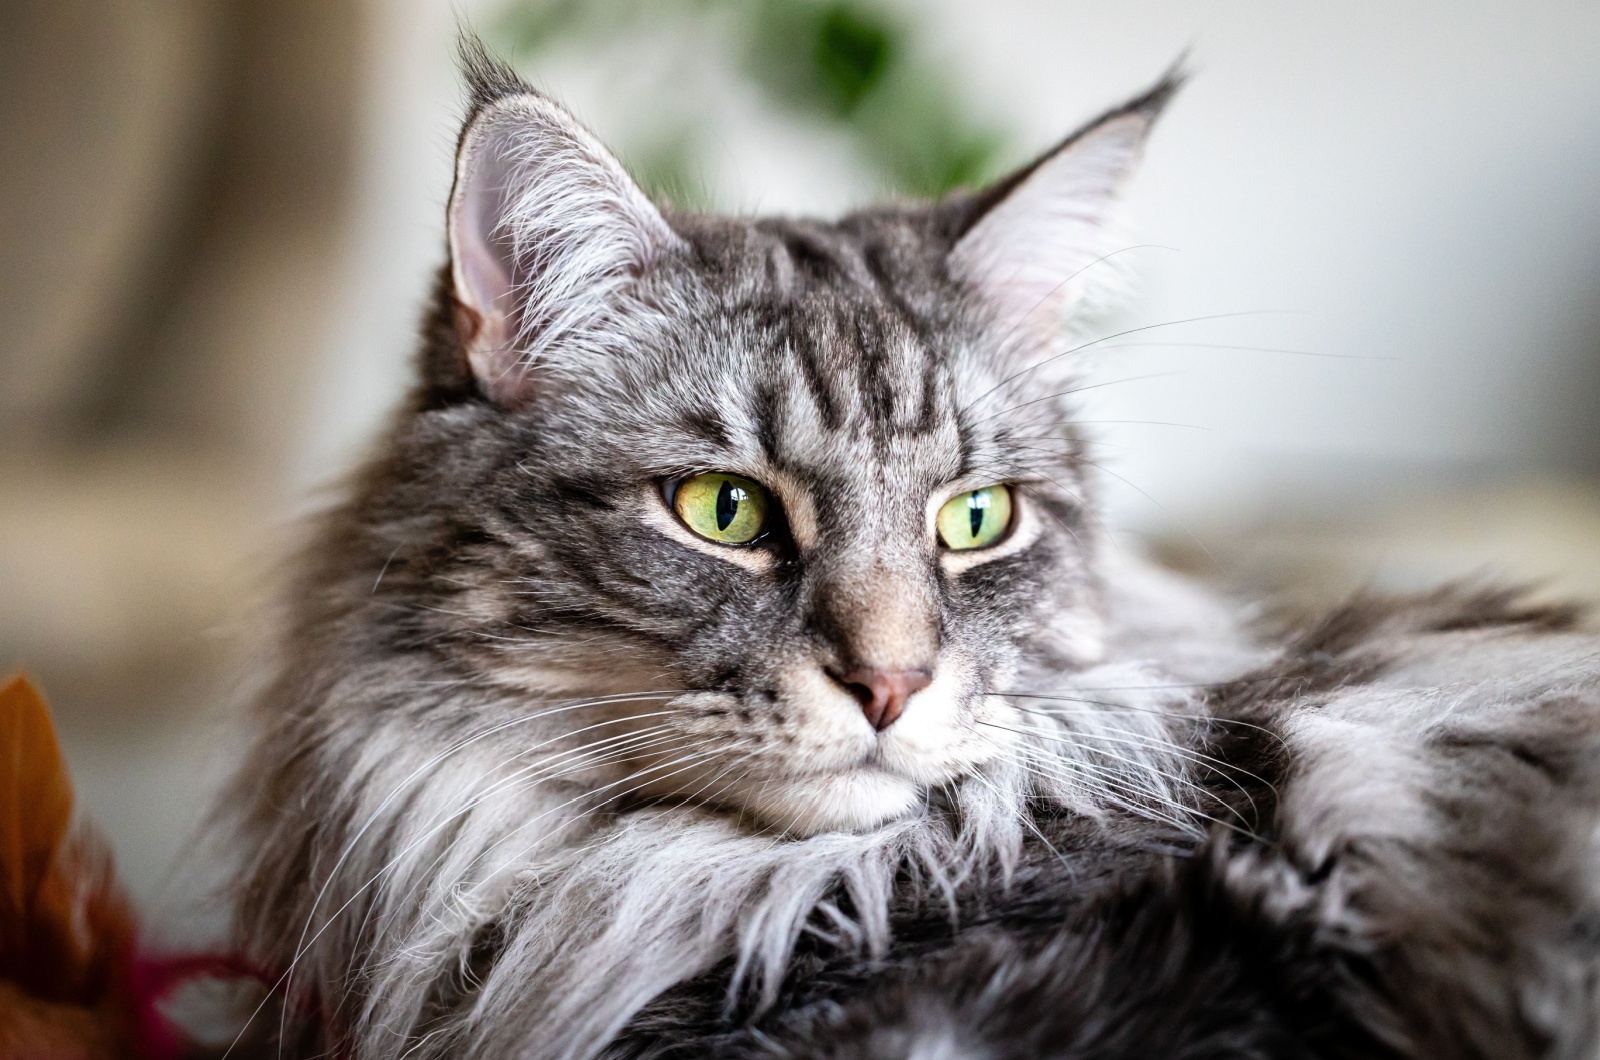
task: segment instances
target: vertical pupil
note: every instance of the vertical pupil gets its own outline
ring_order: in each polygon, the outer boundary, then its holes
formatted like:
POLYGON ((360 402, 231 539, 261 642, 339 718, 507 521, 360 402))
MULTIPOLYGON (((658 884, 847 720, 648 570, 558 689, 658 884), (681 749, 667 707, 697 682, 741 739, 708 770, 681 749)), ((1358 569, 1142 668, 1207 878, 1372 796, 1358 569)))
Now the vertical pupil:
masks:
POLYGON ((715 510, 718 531, 726 531, 738 512, 739 505, 744 498, 745 491, 724 479, 717 495, 715 510))
POLYGON ((970 537, 977 538, 981 529, 990 504, 990 497, 986 492, 976 491, 968 497, 970 526, 970 537))

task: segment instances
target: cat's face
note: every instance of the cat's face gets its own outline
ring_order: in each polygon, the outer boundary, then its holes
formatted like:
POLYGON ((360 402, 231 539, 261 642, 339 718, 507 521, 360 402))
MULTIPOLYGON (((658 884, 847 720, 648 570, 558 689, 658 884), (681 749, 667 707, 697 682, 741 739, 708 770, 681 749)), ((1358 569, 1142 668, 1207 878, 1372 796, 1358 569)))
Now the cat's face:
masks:
POLYGON ((614 794, 699 800, 796 833, 869 826, 908 812, 934 790, 1007 755, 1019 718, 1005 698, 1021 660, 1048 654, 1060 666, 1094 651, 1093 519, 1078 436, 1066 418, 1062 376, 1039 365, 1059 352, 1060 319, 1100 251, 1094 230, 1156 107, 1115 114, 988 196, 856 216, 838 224, 661 217, 590 136, 546 100, 512 89, 481 104, 464 137, 451 221, 458 379, 401 433, 402 460, 430 464, 431 504, 449 509, 450 545, 434 551, 415 601, 453 631, 424 640, 457 677, 537 702, 610 696, 569 714, 571 773, 614 794))

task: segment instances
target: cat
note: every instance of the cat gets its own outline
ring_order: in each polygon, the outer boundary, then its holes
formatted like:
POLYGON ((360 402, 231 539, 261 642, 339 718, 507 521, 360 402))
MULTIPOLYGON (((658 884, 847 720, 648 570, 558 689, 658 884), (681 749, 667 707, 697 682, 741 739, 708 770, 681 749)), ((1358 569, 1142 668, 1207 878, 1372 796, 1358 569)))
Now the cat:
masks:
POLYGON ((280 1056, 611 1058, 1579 1057, 1596 1049, 1596 827, 1600 820, 1600 645, 1575 611, 1480 586, 1397 600, 1367 595, 1301 626, 1273 629, 1253 611, 1105 545, 1087 441, 1072 406, 1081 313, 1106 294, 1120 193, 1179 77, 1173 74, 987 189, 821 221, 716 217, 658 209, 590 132, 473 43, 463 58, 471 93, 446 220, 448 255, 424 329, 418 384, 345 499, 322 519, 289 591, 278 659, 254 713, 260 731, 232 791, 238 942, 288 996, 273 1032, 280 1056))

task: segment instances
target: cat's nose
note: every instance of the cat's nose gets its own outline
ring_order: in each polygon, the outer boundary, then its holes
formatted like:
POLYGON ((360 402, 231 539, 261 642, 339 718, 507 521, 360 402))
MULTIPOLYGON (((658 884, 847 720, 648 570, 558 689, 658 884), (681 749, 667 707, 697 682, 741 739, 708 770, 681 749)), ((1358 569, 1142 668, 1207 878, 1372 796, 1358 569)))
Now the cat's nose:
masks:
POLYGON ((929 686, 932 679, 930 671, 923 669, 889 671, 865 668, 834 676, 857 699, 868 722, 880 732, 886 729, 900 717, 909 698, 915 693, 929 686))

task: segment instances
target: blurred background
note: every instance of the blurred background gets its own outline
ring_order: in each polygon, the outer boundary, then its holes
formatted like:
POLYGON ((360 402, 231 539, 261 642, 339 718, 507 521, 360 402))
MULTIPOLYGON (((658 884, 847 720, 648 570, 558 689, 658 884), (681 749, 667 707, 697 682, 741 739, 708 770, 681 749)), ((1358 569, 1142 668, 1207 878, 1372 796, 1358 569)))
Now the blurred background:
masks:
POLYGON ((1314 603, 1363 584, 1402 588, 1469 573, 1538 581, 1549 592, 1600 598, 1600 4, 1590 0, 1350 0, 1337 4, 1267 0, 453 0, 0 0, 0 667, 27 665, 53 700, 84 803, 111 836, 128 881, 169 932, 197 923, 185 844, 236 747, 227 727, 258 644, 257 605, 297 521, 358 458, 406 383, 418 310, 442 249, 442 213, 462 96, 451 58, 458 17, 597 129, 660 197, 724 210, 831 214, 885 195, 933 194, 1000 173, 1152 81, 1183 53, 1195 76, 1164 118, 1128 200, 1137 288, 1096 330, 1082 367, 1100 383, 1085 414, 1102 441, 1109 521, 1121 542, 1225 583, 1314 603))

